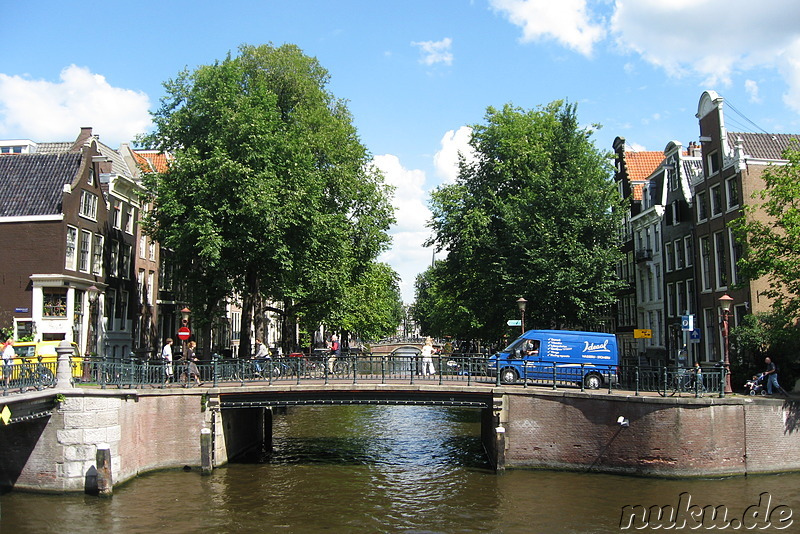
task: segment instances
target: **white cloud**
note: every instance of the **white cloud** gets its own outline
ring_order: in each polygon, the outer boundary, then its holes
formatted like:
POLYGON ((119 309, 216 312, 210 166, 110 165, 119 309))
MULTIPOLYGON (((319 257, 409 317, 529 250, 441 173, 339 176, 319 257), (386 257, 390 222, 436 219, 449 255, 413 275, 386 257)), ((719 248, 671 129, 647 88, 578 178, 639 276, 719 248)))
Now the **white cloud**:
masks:
POLYGON ((374 156, 374 163, 384 174, 386 183, 395 187, 393 202, 396 209, 396 224, 389 230, 392 237, 392 247, 380 257, 379 261, 388 263, 401 277, 400 287, 404 302, 411 303, 414 299, 414 283, 416 276, 430 264, 431 249, 424 248, 423 243, 430 234, 425 225, 431 214, 426 204, 427 194, 425 188, 426 176, 422 170, 410 170, 403 167, 398 157, 390 154, 374 156))
POLYGON ((604 38, 605 30, 601 25, 593 22, 587 8, 587 0, 560 0, 554 2, 550 0, 490 0, 490 5, 496 10, 506 15, 509 21, 523 29, 522 42, 529 42, 547 38, 552 38, 569 48, 587 56, 591 55, 594 44, 604 38))
POLYGON ((616 0, 614 14, 611 20, 611 28, 617 43, 623 50, 632 51, 640 55, 647 61, 666 70, 670 75, 681 76, 690 74, 702 77, 704 86, 729 85, 735 75, 756 68, 770 68, 779 70, 790 86, 784 97, 785 103, 800 112, 800 44, 800 11, 795 0, 774 0, 755 9, 750 0, 674 0, 667 2, 660 0, 616 0))
POLYGON ((453 61, 453 55, 451 51, 452 39, 448 37, 438 41, 432 41, 412 42, 411 45, 419 47, 422 56, 420 60, 421 63, 431 66, 438 63, 442 63, 446 65, 451 65, 453 61))
POLYGON ((113 146, 118 143, 132 140, 135 135, 146 131, 151 123, 149 114, 150 100, 145 93, 111 86, 102 75, 91 73, 87 68, 70 65, 61 71, 59 81, 34 80, 17 75, 11 76, 0 73, 0 138, 27 138, 40 142, 73 140, 82 126, 91 126, 106 144, 113 146))
POLYGON ((750 102, 757 103, 761 102, 761 99, 759 95, 759 87, 757 81, 747 79, 744 84, 745 90, 749 97, 750 102))
POLYGON ((459 161, 459 153, 464 154, 468 161, 474 161, 474 154, 469 142, 472 131, 468 126, 463 126, 456 130, 449 130, 441 139, 441 148, 434 156, 434 165, 439 176, 446 182, 453 183, 458 175, 459 169, 458 165, 459 161))

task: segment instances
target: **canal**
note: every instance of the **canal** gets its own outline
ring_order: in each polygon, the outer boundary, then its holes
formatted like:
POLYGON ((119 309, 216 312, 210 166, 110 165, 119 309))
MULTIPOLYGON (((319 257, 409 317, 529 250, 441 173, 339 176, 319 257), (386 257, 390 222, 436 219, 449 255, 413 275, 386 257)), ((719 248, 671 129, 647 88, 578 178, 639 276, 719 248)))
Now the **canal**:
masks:
MULTIPOLYGON (((274 455, 253 454, 247 461, 219 468, 209 476, 201 476, 198 470, 172 470, 147 474, 116 488, 111 499, 80 495, 39 495, 13 492, 0 495, 0 533, 90 533, 291 532, 538 533, 620 532, 620 522, 635 526, 656 526, 655 514, 643 515, 645 508, 670 506, 698 511, 706 507, 723 507, 730 530, 745 530, 750 513, 759 531, 798 531, 800 508, 800 474, 711 479, 672 480, 615 476, 607 474, 514 470, 497 475, 491 471, 481 448, 478 410, 431 407, 387 406, 293 407, 274 416, 274 455), (642 506, 636 519, 622 507, 642 506), (761 529, 770 519, 772 527, 761 529)), ((690 531, 704 531, 709 524, 708 513, 702 526, 690 531)))

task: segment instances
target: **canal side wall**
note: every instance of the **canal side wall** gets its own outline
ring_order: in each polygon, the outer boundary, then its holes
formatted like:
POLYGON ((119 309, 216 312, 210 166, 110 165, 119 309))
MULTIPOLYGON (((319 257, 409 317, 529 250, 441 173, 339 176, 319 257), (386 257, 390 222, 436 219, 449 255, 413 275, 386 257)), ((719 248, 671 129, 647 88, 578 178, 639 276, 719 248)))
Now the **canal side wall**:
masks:
POLYGON ((232 457, 260 443, 264 434, 263 410, 255 409, 218 411, 214 409, 214 397, 205 396, 201 390, 170 389, 147 391, 92 390, 78 388, 62 392, 65 398, 49 417, 11 425, 0 437, 3 447, 3 467, 0 471, 0 485, 16 489, 49 492, 63 492, 92 491, 97 485, 97 449, 106 447, 110 450, 112 484, 117 485, 148 471, 187 466, 198 469, 201 465, 201 428, 212 428, 213 466, 223 465, 232 457))
POLYGON ((655 476, 727 476, 800 470, 800 402, 774 399, 756 399, 737 397, 673 398, 609 395, 590 393, 530 390, 524 392, 508 392, 504 397, 501 424, 505 431, 504 461, 507 468, 548 468, 655 476))

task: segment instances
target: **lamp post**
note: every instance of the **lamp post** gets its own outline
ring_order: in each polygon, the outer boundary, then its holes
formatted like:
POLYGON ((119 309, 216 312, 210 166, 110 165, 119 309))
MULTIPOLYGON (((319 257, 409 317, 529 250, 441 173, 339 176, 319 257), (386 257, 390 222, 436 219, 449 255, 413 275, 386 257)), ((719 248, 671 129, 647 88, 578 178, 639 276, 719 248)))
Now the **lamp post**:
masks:
POLYGON ((729 317, 731 306, 734 299, 727 294, 725 294, 717 300, 719 301, 722 312, 722 331, 723 343, 724 365, 726 375, 724 393, 728 394, 732 393, 730 373, 729 335, 729 317))
POLYGON ((521 330, 524 335, 525 329, 525 312, 527 301, 524 297, 521 297, 516 301, 521 314, 521 330))

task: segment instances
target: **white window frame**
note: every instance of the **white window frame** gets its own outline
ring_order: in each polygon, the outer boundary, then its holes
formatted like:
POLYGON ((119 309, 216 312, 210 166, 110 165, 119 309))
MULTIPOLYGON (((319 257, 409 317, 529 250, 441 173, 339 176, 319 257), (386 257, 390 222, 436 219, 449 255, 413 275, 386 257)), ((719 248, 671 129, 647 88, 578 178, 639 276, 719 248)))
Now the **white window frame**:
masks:
POLYGON ((739 197, 740 195, 737 176, 734 176, 725 180, 725 190, 727 211, 731 211, 737 209, 739 206, 741 201, 739 197), (734 201, 735 199, 735 203, 731 203, 734 201))
POLYGON ((65 261, 65 269, 75 271, 77 266, 78 246, 78 228, 67 224, 66 230, 65 261))
POLYGON ((702 292, 707 292, 713 290, 713 272, 711 266, 711 244, 709 236, 701 236, 699 240, 700 270, 702 287, 702 292))
POLYGON ((714 267, 715 265, 714 276, 717 290, 727 289, 728 283, 727 260, 728 256, 725 243, 726 239, 723 231, 713 233, 714 267))
POLYGON ((79 246, 78 269, 80 272, 89 273, 90 271, 92 258, 91 254, 92 240, 92 233, 87 230, 80 230, 79 246))
POLYGON ((81 190, 80 210, 79 211, 80 216, 95 221, 97 216, 97 195, 94 194, 86 190, 81 190))
POLYGON ((720 183, 709 187, 709 196, 710 202, 711 218, 715 218, 721 216, 725 210, 725 205, 722 186, 720 183))
POLYGON ((708 220, 709 211, 708 198, 708 191, 698 191, 696 197, 696 218, 697 222, 704 222, 708 220))
POLYGON ((686 267, 692 267, 694 263, 693 260, 693 255, 694 251, 693 246, 693 241, 691 236, 686 236, 683 243, 684 249, 684 254, 686 263, 686 267))
POLYGON ((135 220, 134 216, 135 214, 135 210, 133 206, 127 206, 126 213, 127 211, 127 217, 125 223, 125 232, 129 234, 133 235, 134 231, 134 224, 135 220))
POLYGON ((665 252, 665 256, 666 272, 673 272, 674 253, 673 249, 673 245, 670 241, 664 244, 665 252))
POLYGON ((96 275, 102 276, 103 272, 103 261, 104 241, 104 237, 100 234, 95 234, 94 237, 92 260, 92 273, 96 275))

